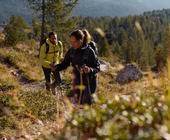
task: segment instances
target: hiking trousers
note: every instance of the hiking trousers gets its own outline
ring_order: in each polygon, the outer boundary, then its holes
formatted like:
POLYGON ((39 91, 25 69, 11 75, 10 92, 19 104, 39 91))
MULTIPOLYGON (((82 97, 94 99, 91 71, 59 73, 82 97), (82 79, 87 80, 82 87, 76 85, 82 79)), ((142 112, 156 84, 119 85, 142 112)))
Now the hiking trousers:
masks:
POLYGON ((46 82, 46 89, 49 90, 50 90, 50 85, 52 80, 51 75, 53 74, 54 81, 53 84, 57 84, 56 85, 60 83, 61 83, 62 79, 61 81, 61 76, 59 71, 51 71, 51 69, 43 67, 42 67, 44 74, 46 82))

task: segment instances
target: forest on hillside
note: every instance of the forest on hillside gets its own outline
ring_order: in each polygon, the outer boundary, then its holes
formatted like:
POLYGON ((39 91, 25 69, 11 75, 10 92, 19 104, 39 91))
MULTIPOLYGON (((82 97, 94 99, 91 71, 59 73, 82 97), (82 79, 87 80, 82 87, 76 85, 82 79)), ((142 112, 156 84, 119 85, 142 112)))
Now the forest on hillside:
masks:
MULTIPOLYGON (((99 51, 107 50, 102 48, 105 46, 109 48, 112 52, 120 57, 125 63, 129 63, 133 62, 138 63, 140 67, 145 69, 148 66, 152 67, 160 65, 164 65, 166 60, 166 53, 169 46, 165 45, 168 40, 167 36, 169 28, 168 26, 170 23, 170 9, 165 10, 160 10, 149 12, 145 12, 143 15, 139 16, 117 17, 114 18, 110 17, 106 17, 94 18, 88 17, 84 18, 84 17, 75 18, 78 22, 78 27, 82 28, 86 28, 90 31, 93 36, 94 40, 99 46, 99 51), (105 39, 100 37, 97 32, 97 28, 99 28, 103 31, 105 35, 105 39), (157 62, 161 60, 163 62, 157 62)), ((104 53, 103 51, 99 53, 104 53)))

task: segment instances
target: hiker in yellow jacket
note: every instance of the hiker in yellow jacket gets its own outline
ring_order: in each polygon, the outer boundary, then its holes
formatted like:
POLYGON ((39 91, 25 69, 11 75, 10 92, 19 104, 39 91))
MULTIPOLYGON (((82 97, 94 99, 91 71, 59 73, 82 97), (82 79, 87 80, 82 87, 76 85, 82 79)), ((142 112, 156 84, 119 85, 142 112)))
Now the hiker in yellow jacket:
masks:
POLYGON ((43 71, 45 76, 46 84, 46 88, 49 92, 52 86, 53 87, 57 84, 61 83, 61 77, 59 72, 55 71, 55 66, 60 63, 60 62, 63 57, 63 47, 62 42, 58 41, 57 36, 58 35, 54 32, 50 32, 48 36, 48 40, 47 38, 45 42, 44 42, 40 48, 40 55, 39 53, 40 62, 42 66, 43 71), (54 78, 55 78, 55 82, 51 84, 51 74, 53 74, 54 78))

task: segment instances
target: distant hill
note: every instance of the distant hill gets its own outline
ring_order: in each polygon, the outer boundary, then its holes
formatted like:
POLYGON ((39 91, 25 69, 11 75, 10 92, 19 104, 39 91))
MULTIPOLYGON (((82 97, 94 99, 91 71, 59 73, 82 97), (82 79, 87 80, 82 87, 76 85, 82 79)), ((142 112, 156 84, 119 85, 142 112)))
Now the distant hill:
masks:
POLYGON ((144 12, 145 11, 158 10, 156 9, 170 8, 170 0, 79 0, 79 4, 77 6, 74 10, 74 15, 83 16, 125 16, 129 15, 140 14, 144 12))
POLYGON ((27 3, 26 0, 0 0, 0 23, 7 21, 11 15, 19 15, 23 17, 28 21, 31 21, 32 16, 31 14, 31 10, 27 7, 27 3))
MULTIPOLYGON (((145 11, 150 11, 156 9, 170 8, 170 0, 79 0, 78 4, 75 8, 73 12, 73 15, 78 16, 93 16, 91 17, 98 16, 125 16, 129 15, 140 14, 144 12, 145 11)), ((27 3, 28 5, 27 0, 0 0, 0 23, 7 20, 11 15, 20 15, 24 17, 27 21, 31 21, 32 16, 31 15, 31 10, 28 8, 27 3)))

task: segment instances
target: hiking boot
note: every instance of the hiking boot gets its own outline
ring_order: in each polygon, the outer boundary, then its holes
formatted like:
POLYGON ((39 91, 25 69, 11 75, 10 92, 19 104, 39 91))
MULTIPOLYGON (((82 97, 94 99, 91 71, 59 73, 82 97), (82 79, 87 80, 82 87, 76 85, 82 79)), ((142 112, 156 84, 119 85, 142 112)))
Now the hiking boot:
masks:
POLYGON ((51 90, 51 84, 50 83, 46 83, 45 86, 46 86, 46 90, 49 91, 51 90))
POLYGON ((55 82, 51 84, 51 91, 54 96, 55 94, 56 83, 55 82))

